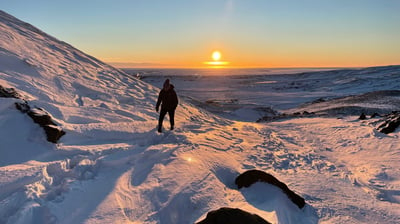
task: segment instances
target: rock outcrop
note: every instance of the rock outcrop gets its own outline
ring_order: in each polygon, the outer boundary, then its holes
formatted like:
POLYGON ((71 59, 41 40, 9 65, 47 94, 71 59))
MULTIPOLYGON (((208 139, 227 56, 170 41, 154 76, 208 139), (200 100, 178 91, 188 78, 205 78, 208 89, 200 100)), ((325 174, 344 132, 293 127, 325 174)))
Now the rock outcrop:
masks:
POLYGON ((205 219, 197 223, 198 224, 270 224, 270 223, 259 216, 255 214, 250 213, 237 208, 230 208, 224 207, 217 210, 211 211, 208 213, 205 219))
POLYGON ((400 111, 393 111, 392 113, 385 115, 382 119, 378 121, 378 126, 376 129, 382 133, 387 134, 394 132, 400 125, 400 111))
POLYGON ((33 121, 43 128, 45 132, 47 137, 47 141, 54 143, 57 143, 60 138, 64 135, 65 135, 65 131, 63 131, 61 127, 57 126, 57 125, 52 119, 48 112, 41 108, 34 108, 32 109, 27 102, 22 103, 16 102, 18 103, 15 103, 17 109, 31 117, 33 121))
POLYGON ((275 186, 279 188, 287 195, 289 199, 301 209, 305 206, 305 200, 287 187, 287 185, 281 182, 276 178, 270 174, 267 173, 263 171, 257 170, 250 170, 241 174, 235 179, 235 183, 238 187, 239 189, 243 187, 249 187, 253 184, 257 182, 264 182, 275 186))
POLYGON ((16 102, 15 104, 17 109, 23 113, 25 113, 32 118, 34 122, 38 124, 43 128, 45 132, 47 137, 47 141, 54 143, 57 143, 60 138, 65 135, 65 131, 63 131, 61 127, 57 126, 57 125, 52 119, 49 113, 44 110, 44 109, 36 107, 32 109, 26 100, 24 100, 18 92, 13 88, 6 88, 0 85, 0 97, 21 99, 24 102, 16 102))
POLYGON ((9 98, 15 98, 19 99, 20 98, 20 94, 18 94, 14 88, 4 88, 4 87, 0 85, 0 97, 9 98))

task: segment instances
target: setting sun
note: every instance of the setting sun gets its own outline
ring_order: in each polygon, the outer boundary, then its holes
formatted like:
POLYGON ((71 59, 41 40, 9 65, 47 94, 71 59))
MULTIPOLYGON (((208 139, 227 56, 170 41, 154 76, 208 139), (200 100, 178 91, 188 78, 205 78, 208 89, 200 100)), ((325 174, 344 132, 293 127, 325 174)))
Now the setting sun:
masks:
POLYGON ((221 57, 221 53, 219 51, 215 51, 212 53, 212 57, 214 61, 219 61, 221 57))
POLYGON ((211 57, 213 60, 214 61, 210 61, 202 62, 205 64, 212 67, 213 68, 222 68, 229 64, 229 62, 225 61, 220 61, 222 55, 220 51, 215 50, 215 51, 212 52, 211 57))

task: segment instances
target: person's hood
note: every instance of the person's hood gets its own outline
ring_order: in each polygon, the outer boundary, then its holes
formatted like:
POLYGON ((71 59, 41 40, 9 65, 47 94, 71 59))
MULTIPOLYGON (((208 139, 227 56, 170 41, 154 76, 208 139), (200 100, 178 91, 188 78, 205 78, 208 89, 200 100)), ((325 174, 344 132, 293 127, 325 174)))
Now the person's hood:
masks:
POLYGON ((174 90, 174 85, 170 84, 169 85, 169 89, 167 90, 164 89, 166 88, 162 88, 163 91, 169 91, 174 90))

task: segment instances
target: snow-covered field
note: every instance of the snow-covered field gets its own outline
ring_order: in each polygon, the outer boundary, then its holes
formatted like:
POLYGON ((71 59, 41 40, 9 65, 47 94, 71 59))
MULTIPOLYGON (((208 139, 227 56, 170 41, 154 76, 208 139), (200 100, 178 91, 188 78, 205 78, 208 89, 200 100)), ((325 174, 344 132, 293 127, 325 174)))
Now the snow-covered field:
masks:
MULTIPOLYGON (((272 223, 400 223, 400 149, 399 130, 386 135, 377 131, 372 123, 380 118, 358 120, 359 112, 377 110, 381 113, 399 110, 399 95, 366 92, 400 89, 400 66, 351 70, 341 70, 285 75, 268 75, 226 77, 194 76, 197 80, 172 77, 180 98, 176 116, 176 129, 158 134, 156 128, 158 115, 155 110, 155 102, 164 76, 140 80, 105 64, 15 18, 0 11, 0 86, 14 88, 30 105, 45 109, 66 133, 56 145, 46 141, 45 133, 31 118, 17 110, 14 104, 22 99, 0 98, 0 223, 192 223, 202 220, 209 211, 224 207, 238 208, 258 215, 272 223), (277 188, 265 183, 260 183, 238 190, 234 181, 239 174, 250 169, 262 170, 273 175, 306 200, 307 205, 300 210, 277 188), (322 116, 299 117, 256 123, 256 119, 272 111, 290 113, 304 110, 326 114, 322 116), (214 80, 219 80, 227 87, 218 92, 211 84, 219 84, 214 80), (313 101, 318 103, 302 104, 313 101)), ((165 120, 165 131, 169 127, 165 120)))

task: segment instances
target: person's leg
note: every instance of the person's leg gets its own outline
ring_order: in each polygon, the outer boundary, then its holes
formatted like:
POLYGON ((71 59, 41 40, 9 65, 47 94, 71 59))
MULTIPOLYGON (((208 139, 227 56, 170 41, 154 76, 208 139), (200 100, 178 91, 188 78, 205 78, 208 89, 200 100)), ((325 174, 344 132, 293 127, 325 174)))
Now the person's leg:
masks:
POLYGON ((174 128, 174 118, 175 110, 169 110, 168 113, 169 113, 170 125, 170 129, 173 130, 174 128))
POLYGON ((160 112, 158 124, 158 132, 161 132, 162 130, 162 124, 165 116, 167 112, 166 110, 161 110, 160 112))

